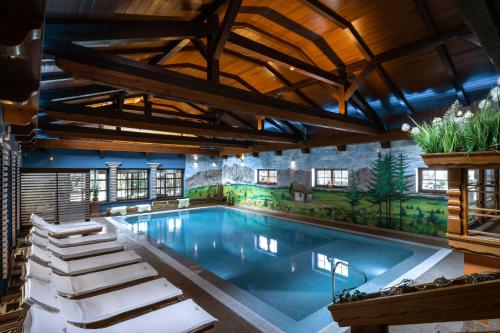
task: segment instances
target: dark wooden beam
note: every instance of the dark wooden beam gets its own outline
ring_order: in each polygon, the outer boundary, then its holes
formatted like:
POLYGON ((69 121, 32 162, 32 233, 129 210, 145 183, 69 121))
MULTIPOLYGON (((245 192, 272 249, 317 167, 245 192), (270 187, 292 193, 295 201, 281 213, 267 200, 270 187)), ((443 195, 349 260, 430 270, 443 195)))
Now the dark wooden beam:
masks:
MULTIPOLYGON (((369 47, 365 42, 355 27, 348 21, 322 2, 318 0, 303 0, 301 1, 316 11, 337 24, 347 32, 355 43, 355 44, 368 61, 374 63, 375 56, 369 47)), ((401 100, 405 105, 409 114, 414 114, 414 110, 402 91, 392 79, 380 63, 375 63, 375 69, 381 78, 391 90, 395 96, 401 100)))
POLYGON ((252 93, 232 87, 211 83, 204 80, 127 59, 114 55, 74 45, 68 45, 51 41, 46 44, 45 51, 56 56, 58 65, 74 76, 79 78, 163 97, 204 104, 214 107, 281 119, 298 121, 307 124, 332 128, 347 132, 368 133, 377 133, 381 130, 369 122, 351 117, 342 117, 338 115, 263 95, 252 93))
MULTIPOLYGON (((176 108, 179 111, 173 111, 151 107, 150 109, 149 116, 151 116, 154 114, 159 114, 171 117, 180 118, 191 120, 203 121, 207 122, 211 120, 211 117, 207 116, 208 115, 193 114, 185 112, 180 109, 176 108)), ((145 111, 143 107, 135 105, 125 105, 124 108, 125 110, 140 111, 144 112, 145 111)), ((106 107, 103 109, 111 110, 111 108, 106 107)), ((173 105, 169 107, 175 108, 173 105)), ((144 115, 148 115, 145 112, 144 115)))
POLYGON ((236 33, 232 32, 229 37, 228 41, 233 44, 266 57, 284 65, 294 67, 297 71, 321 81, 331 84, 342 84, 337 75, 319 68, 313 65, 304 62, 286 54, 254 41, 236 33))
POLYGON ((220 27, 214 40, 214 44, 211 50, 209 57, 212 57, 218 60, 220 57, 224 48, 224 46, 231 32, 231 29, 235 21, 237 14, 243 0, 230 0, 222 23, 220 27))
POLYGON ((97 19, 55 19, 47 18, 45 26, 45 36, 48 38, 57 38, 61 40, 84 42, 82 41, 91 41, 101 45, 105 41, 109 46, 109 41, 114 40, 118 41, 154 39, 177 40, 206 37, 208 32, 208 25, 205 23, 198 23, 175 20, 113 20, 113 21, 97 19))
MULTIPOLYGON (((163 53, 151 59, 148 63, 154 65, 163 63, 189 43, 188 39, 180 41, 173 41, 167 44, 164 48, 163 53)), ((210 3, 204 9, 193 21, 193 23, 201 23, 206 20, 208 16, 214 14, 227 0, 215 0, 210 3)))
MULTIPOLYGON (((445 44, 462 37, 470 36, 471 33, 467 26, 461 26, 444 31, 436 37, 428 37, 421 40, 398 47, 375 55, 373 62, 382 64, 386 62, 401 58, 416 53, 445 44)), ((293 83, 292 87, 283 87, 269 92, 270 95, 278 95, 295 89, 307 87, 308 86, 317 83, 318 81, 311 78, 309 78, 293 83)), ((366 60, 361 60, 346 65, 346 73, 350 73, 361 70, 371 63, 366 60)))
POLYGON ((154 117, 148 117, 124 112, 120 114, 108 110, 104 108, 83 108, 65 104, 59 104, 55 105, 48 105, 44 111, 49 117, 60 120, 72 121, 123 127, 186 134, 208 137, 215 137, 230 138, 242 140, 251 140, 267 142, 273 142, 290 143, 297 142, 296 137, 271 132, 257 131, 241 128, 234 128, 226 126, 220 126, 154 117))
POLYGON ((85 139, 81 140, 77 139, 38 139, 35 146, 39 148, 53 149, 57 148, 66 149, 87 150, 118 151, 138 152, 161 153, 190 154, 202 154, 209 155, 217 152, 217 150, 196 148, 197 147, 180 147, 176 145, 166 145, 154 143, 146 143, 119 141, 110 141, 85 139))
POLYGON ((174 145, 217 147, 235 147, 246 148, 252 146, 254 142, 246 141, 223 140, 215 139, 209 139, 198 137, 167 135, 153 134, 141 132, 123 131, 119 131, 95 128, 75 126, 65 125, 60 125, 45 123, 40 127, 47 135, 65 138, 78 139, 97 139, 111 141, 122 141, 133 142, 152 143, 174 145))
POLYGON ((44 103, 52 101, 69 101, 81 99, 90 97, 106 95, 113 95, 118 92, 122 91, 122 89, 100 85, 94 84, 90 84, 88 85, 72 87, 67 87, 59 89, 41 90, 40 95, 40 102, 42 107, 44 103))
MULTIPOLYGON (((462 105, 469 105, 469 101, 466 94, 465 90, 462 84, 446 46, 447 45, 440 45, 435 48, 445 69, 448 75, 456 92, 457 96, 459 100, 462 105)), ((431 14, 426 4, 426 0, 416 0, 416 4, 421 16, 424 21, 428 31, 434 36, 437 36, 439 32, 438 31, 431 14)))
MULTIPOLYGON (((253 86, 243 79, 238 75, 226 72, 220 71, 219 72, 220 77, 223 77, 231 79, 237 82, 246 88, 250 91, 258 93, 260 92, 253 86)), ((199 71, 206 72, 206 68, 200 65, 195 64, 191 63, 177 63, 175 64, 168 64, 163 66, 163 67, 168 69, 177 68, 187 68, 199 71)))
POLYGON ((500 72, 500 28, 499 15, 492 0, 478 0, 474 1, 462 0, 454 0, 457 6, 463 19, 468 26, 477 38, 484 49, 498 72, 500 72))
MULTIPOLYGON (((264 66, 272 75, 276 77, 276 79, 286 86, 290 86, 293 84, 285 78, 279 71, 276 67, 274 63, 270 62, 266 62, 264 66)), ((308 104, 316 108, 321 109, 322 109, 322 107, 312 100, 306 95, 300 91, 300 89, 293 90, 297 95, 300 98, 308 104)))
POLYGON ((244 150, 236 148, 225 148, 221 151, 220 155, 233 155, 237 153, 244 153, 259 152, 274 151, 282 149, 297 149, 319 147, 342 145, 350 145, 364 143, 386 141, 391 141, 410 140, 410 137, 407 132, 398 130, 396 131, 390 131, 377 135, 373 135, 351 134, 353 135, 336 134, 324 136, 309 136, 305 142, 301 142, 287 146, 286 148, 281 147, 279 144, 257 144, 253 146, 248 150, 244 150))

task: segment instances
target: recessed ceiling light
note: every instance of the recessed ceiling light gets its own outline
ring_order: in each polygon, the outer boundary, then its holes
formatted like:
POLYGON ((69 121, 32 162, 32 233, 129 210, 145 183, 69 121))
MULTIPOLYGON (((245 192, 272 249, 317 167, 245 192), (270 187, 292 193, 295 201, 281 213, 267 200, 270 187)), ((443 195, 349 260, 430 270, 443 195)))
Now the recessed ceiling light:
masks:
POLYGON ((294 71, 295 69, 295 67, 291 66, 289 67, 290 71, 294 71))

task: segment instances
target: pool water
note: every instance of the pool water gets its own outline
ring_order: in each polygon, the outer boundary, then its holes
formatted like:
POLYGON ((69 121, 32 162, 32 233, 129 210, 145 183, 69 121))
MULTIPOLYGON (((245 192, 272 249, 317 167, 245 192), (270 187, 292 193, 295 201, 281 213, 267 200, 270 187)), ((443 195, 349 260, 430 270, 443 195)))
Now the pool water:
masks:
MULTIPOLYGON (((296 321, 301 320, 329 304, 332 299, 332 269, 329 257, 335 262, 342 261, 363 271, 370 280, 380 275, 412 255, 414 251, 403 244, 289 221, 276 217, 224 207, 207 208, 134 216, 123 218, 130 229, 137 233, 145 234, 153 245, 163 244, 249 294, 296 321)), ((364 282, 363 277, 355 271, 340 264, 336 271, 337 291, 350 287, 356 287, 364 282)))

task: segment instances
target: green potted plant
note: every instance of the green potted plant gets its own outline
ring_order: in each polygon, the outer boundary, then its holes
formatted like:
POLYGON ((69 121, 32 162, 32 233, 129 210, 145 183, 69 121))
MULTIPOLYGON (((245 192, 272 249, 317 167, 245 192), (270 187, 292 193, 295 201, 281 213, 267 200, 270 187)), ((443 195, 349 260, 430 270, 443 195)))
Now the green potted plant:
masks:
POLYGON ((91 191, 92 197, 92 201, 98 201, 99 188, 98 190, 97 186, 94 186, 91 191))
POLYGON ((452 167, 476 167, 492 165, 498 165, 500 161, 500 86, 496 86, 490 92, 486 98, 477 104, 470 107, 463 107, 456 101, 442 117, 436 117, 432 121, 419 124, 412 120, 415 127, 403 123, 402 130, 410 133, 411 138, 423 151, 422 157, 428 166, 452 167))

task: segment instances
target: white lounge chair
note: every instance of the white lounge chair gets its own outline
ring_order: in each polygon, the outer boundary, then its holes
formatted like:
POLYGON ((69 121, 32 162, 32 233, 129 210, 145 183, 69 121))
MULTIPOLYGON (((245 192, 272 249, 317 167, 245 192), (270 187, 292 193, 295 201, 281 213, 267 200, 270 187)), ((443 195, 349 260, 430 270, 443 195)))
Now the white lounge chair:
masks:
POLYGON ((96 329, 87 329, 74 326, 66 323, 61 313, 55 312, 51 312, 39 305, 34 305, 30 307, 26 318, 23 324, 23 333, 45 333, 49 332, 54 333, 135 333, 139 332, 156 333, 178 333, 199 332, 211 327, 218 320, 197 305, 193 300, 190 299, 129 319, 108 327, 96 329))
POLYGON ((126 265, 141 261, 141 257, 131 250, 107 254, 75 260, 65 261, 59 258, 52 256, 50 252, 42 249, 35 245, 31 245, 26 252, 26 258, 31 259, 49 267, 56 273, 62 275, 78 275, 126 265))
POLYGON ((173 285, 165 277, 114 291, 78 300, 68 299, 57 295, 56 291, 49 285, 34 279, 27 279, 24 285, 23 302, 30 305, 36 304, 41 305, 52 311, 57 311, 62 313, 66 321, 80 325, 85 325, 98 322, 115 317, 128 312, 148 307, 174 299, 182 295, 182 291, 173 285))
POLYGON ((28 236, 35 235, 39 237, 40 241, 46 243, 41 239, 47 239, 51 243, 59 247, 69 247, 83 245, 92 244, 102 242, 113 241, 117 239, 117 233, 100 233, 89 235, 76 235, 70 236, 66 238, 55 238, 48 235, 46 231, 33 226, 28 236))
POLYGON ((142 262, 129 265, 81 275, 77 276, 63 276, 53 273, 51 268, 43 266, 29 259, 25 265, 24 279, 31 278, 36 279, 49 284, 56 290, 59 295, 67 297, 74 297, 118 286, 135 281, 157 276, 158 272, 148 263, 142 262))
POLYGON ((35 245, 45 249, 46 250, 51 252, 51 254, 64 260, 74 259, 89 256, 107 253, 111 252, 122 251, 124 248, 123 244, 117 241, 104 242, 70 247, 62 248, 50 243, 49 240, 34 234, 28 236, 28 241, 33 245, 35 245))
POLYGON ((41 217, 33 213, 30 218, 31 223, 36 227, 43 230, 47 231, 49 235, 58 238, 63 237, 67 237, 73 235, 83 234, 94 233, 102 231, 102 225, 98 223, 90 221, 90 222, 65 223, 56 225, 48 223, 41 217))

